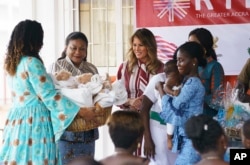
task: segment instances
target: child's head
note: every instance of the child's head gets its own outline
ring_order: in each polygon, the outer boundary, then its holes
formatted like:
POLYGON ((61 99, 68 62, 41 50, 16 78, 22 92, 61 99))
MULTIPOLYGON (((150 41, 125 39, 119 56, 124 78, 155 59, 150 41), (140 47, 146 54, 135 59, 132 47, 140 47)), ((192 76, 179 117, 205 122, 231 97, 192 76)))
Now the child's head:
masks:
POLYGON ((250 119, 249 119, 245 121, 243 125, 241 133, 242 137, 242 143, 244 147, 250 149, 250 119))
POLYGON ((143 135, 144 128, 141 116, 140 115, 137 111, 125 110, 119 110, 114 112, 113 112, 107 121, 107 124, 109 128, 109 133, 112 140, 116 148, 130 149, 134 148, 135 143, 137 148, 137 144, 141 139, 143 135))
POLYGON ((175 60, 170 60, 166 62, 164 66, 164 72, 166 75, 166 76, 170 74, 171 73, 178 73, 176 74, 180 73, 178 71, 177 65, 177 61, 175 60))
POLYGON ((204 154, 210 152, 216 152, 222 156, 223 156, 226 150, 227 146, 227 139, 223 129, 219 123, 211 117, 203 114, 200 115, 191 117, 186 123, 185 126, 185 131, 188 138, 191 139, 192 143, 194 147, 200 154, 204 154))
MULTIPOLYGON (((169 93, 167 92, 166 91, 172 90, 181 91, 178 89, 174 89, 172 88, 177 87, 181 85, 183 78, 179 73, 177 65, 177 60, 173 60, 175 59, 171 60, 170 60, 165 63, 164 67, 164 71, 167 78, 165 82, 165 86, 164 89, 166 93, 169 93)), ((179 93, 178 91, 177 93, 179 93)))

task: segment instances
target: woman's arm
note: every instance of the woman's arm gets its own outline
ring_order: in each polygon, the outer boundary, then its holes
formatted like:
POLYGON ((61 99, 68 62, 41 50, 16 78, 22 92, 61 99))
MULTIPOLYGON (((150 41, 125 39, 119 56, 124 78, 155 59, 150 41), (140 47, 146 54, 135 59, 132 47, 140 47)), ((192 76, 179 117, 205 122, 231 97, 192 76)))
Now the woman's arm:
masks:
POLYGON ((26 61, 22 61, 28 76, 28 80, 34 91, 41 101, 47 108, 50 112, 52 122, 56 140, 60 137, 63 132, 71 123, 77 114, 78 114, 80 107, 70 100, 62 95, 61 93, 56 90, 52 80, 50 76, 47 73, 44 66, 41 62, 41 61, 33 57, 29 57, 26 61))
POLYGON ((247 93, 249 89, 250 81, 250 58, 249 58, 242 69, 239 75, 238 74, 238 78, 236 88, 240 89, 239 90, 238 97, 240 101, 245 102, 249 102, 250 104, 250 97, 247 93))
MULTIPOLYGON (((172 103, 171 103, 174 109, 175 108, 176 110, 180 110, 187 105, 188 105, 195 95, 200 94, 205 92, 204 89, 203 85, 201 83, 199 78, 197 77, 191 77, 190 79, 189 77, 183 85, 181 91, 178 96, 174 97, 173 98, 172 103)), ((201 96, 204 97, 204 96, 205 95, 201 96)))
POLYGON ((216 90, 220 88, 222 85, 223 87, 224 82, 224 78, 225 76, 223 68, 220 63, 216 63, 218 64, 215 64, 211 72, 212 72, 211 74, 211 78, 210 87, 209 87, 211 92, 210 94, 206 94, 205 98, 205 102, 208 106, 213 107, 214 107, 213 102, 214 99, 217 99, 215 98, 219 96, 216 96, 216 90))
POLYGON ((155 88, 159 93, 161 98, 164 97, 162 96, 166 94, 164 88, 164 84, 165 86, 164 82, 160 82, 160 81, 156 83, 155 88))
POLYGON ((154 91, 155 91, 155 87, 156 83, 162 80, 161 75, 162 74, 158 74, 151 78, 144 92, 142 100, 142 105, 140 109, 140 110, 143 120, 145 130, 144 133, 144 155, 146 155, 149 159, 149 157, 154 158, 155 152, 155 145, 151 135, 150 124, 150 113, 151 109, 154 104, 157 104, 157 99, 158 99, 154 91))
POLYGON ((250 94, 249 96, 247 92, 248 90, 248 85, 243 83, 238 80, 236 85, 236 89, 238 89, 238 97, 239 101, 243 102, 244 103, 250 103, 250 94))
POLYGON ((151 158, 150 157, 154 158, 155 152, 155 145, 152 138, 151 134, 149 121, 150 119, 150 110, 153 104, 153 103, 147 96, 143 95, 142 104, 141 108, 140 108, 144 126, 144 156, 145 154, 147 158, 151 158))

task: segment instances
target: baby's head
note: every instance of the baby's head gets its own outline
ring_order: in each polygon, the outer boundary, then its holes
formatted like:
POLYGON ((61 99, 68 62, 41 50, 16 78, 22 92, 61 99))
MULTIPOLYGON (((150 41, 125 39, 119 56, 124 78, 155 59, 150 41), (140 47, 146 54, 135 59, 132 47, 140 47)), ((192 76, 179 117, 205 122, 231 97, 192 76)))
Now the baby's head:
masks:
POLYGON ((78 76, 77 77, 77 82, 81 84, 85 84, 91 81, 91 77, 94 75, 91 73, 84 73, 78 76))
POLYGON ((170 73, 174 73, 179 74, 177 65, 177 61, 175 60, 171 60, 167 61, 164 65, 164 72, 166 75, 166 76, 170 74, 170 73))
POLYGON ((60 81, 64 81, 68 80, 71 76, 72 75, 71 72, 65 71, 67 70, 62 70, 60 71, 55 73, 56 80, 60 81))
POLYGON ((250 149, 250 119, 249 119, 245 121, 242 127, 241 134, 242 139, 242 143, 245 148, 250 149))

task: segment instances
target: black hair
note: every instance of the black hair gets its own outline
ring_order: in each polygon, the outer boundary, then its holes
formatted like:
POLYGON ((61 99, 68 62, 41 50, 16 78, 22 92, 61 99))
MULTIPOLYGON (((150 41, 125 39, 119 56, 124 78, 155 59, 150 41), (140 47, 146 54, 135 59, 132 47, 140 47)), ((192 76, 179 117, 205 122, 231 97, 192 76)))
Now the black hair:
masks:
POLYGON ((202 47, 199 43, 195 42, 187 42, 183 44, 179 47, 178 46, 178 51, 186 52, 188 56, 189 55, 192 58, 196 58, 198 62, 198 66, 200 66, 205 67, 207 63, 206 59, 204 57, 204 51, 202 47))
POLYGON ((196 37, 199 41, 201 45, 205 48, 206 52, 206 57, 210 57, 210 56, 215 60, 217 60, 217 56, 213 47, 214 43, 213 37, 210 31, 204 28, 197 28, 193 30, 189 33, 189 38, 191 35, 195 35, 196 37))
POLYGON ((223 135, 225 135, 224 131, 220 124, 215 120, 211 117, 204 114, 201 114, 197 116, 191 116, 193 117, 189 118, 185 125, 185 132, 188 138, 191 139, 192 142, 195 149, 202 154, 203 153, 205 153, 209 151, 213 151, 218 149, 217 147, 219 138, 223 135))
POLYGON ((115 146, 115 147, 127 149, 134 145, 137 139, 143 136, 144 127, 143 124, 141 116, 137 111, 125 110, 119 110, 112 113, 107 122, 107 124, 109 128, 109 133, 112 140, 115 146))
POLYGON ((177 60, 177 53, 179 49, 177 48, 174 53, 173 56, 173 60, 177 60))
MULTIPOLYGON (((71 40, 75 40, 79 39, 83 40, 86 44, 87 48, 88 46, 88 40, 85 34, 81 32, 73 32, 71 33, 67 36, 67 37, 65 41, 65 45, 68 46, 68 45, 71 40)), ((60 58, 58 58, 58 60, 63 59, 66 57, 66 49, 64 49, 62 53, 60 58)), ((86 51, 86 56, 83 60, 83 61, 87 61, 87 53, 86 51)), ((86 50, 87 52, 87 49, 86 50)))
POLYGON ((172 72, 176 73, 177 72, 178 74, 177 60, 172 59, 172 60, 167 61, 164 65, 165 69, 164 67, 164 71, 166 74, 167 75, 170 73, 174 73, 172 72))
POLYGON ((43 62, 40 56, 39 57, 39 52, 42 47, 43 43, 43 36, 44 34, 42 26, 40 23, 34 20, 28 20, 28 19, 18 23, 13 30, 11 34, 10 40, 8 45, 7 50, 5 61, 5 68, 7 72, 11 75, 15 75, 17 66, 18 65, 20 61, 22 56, 31 56, 36 58, 43 62))

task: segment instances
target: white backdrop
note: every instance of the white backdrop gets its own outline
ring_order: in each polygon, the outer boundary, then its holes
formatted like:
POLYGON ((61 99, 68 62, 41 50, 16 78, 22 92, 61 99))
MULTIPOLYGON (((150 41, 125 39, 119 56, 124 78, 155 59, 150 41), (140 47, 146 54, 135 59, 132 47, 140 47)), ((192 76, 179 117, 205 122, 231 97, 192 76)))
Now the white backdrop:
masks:
MULTIPOLYGON (((201 25, 205 28, 211 31, 214 37, 218 37, 217 46, 218 46, 215 50, 218 56, 218 60, 224 68, 226 75, 237 75, 245 63, 246 59, 250 57, 247 50, 250 45, 250 24, 237 24, 233 25, 201 25)), ((149 28, 155 35, 159 35, 166 40, 177 45, 178 46, 187 41, 189 32, 193 29, 202 26, 179 26, 177 27, 157 27, 149 28)))

